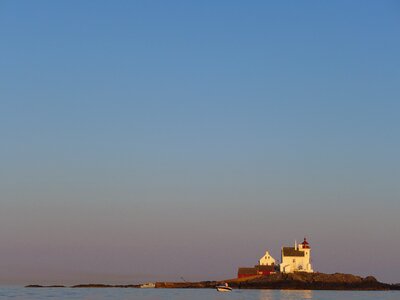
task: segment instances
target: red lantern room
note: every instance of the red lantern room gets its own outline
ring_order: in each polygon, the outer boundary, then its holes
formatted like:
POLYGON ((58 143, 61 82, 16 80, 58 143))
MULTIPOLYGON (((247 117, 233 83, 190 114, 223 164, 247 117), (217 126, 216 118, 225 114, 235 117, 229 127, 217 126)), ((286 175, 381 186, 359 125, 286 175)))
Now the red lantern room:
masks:
POLYGON ((301 243, 303 247, 301 248, 305 249, 309 249, 310 248, 309 244, 306 239, 306 238, 303 239, 305 240, 301 243))

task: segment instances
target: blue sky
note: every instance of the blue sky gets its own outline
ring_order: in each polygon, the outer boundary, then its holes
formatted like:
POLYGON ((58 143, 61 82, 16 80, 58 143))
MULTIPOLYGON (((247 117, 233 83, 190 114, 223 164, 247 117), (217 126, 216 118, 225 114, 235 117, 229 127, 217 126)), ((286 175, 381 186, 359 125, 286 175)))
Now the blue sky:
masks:
POLYGON ((76 1, 1 1, 0 6, 0 134, 2 138, 0 182, 0 241, 0 282, 82 280, 125 281, 159 278, 178 279, 181 275, 193 280, 234 277, 238 265, 253 265, 267 248, 278 259, 280 246, 307 235, 313 248, 315 269, 322 272, 344 272, 375 275, 382 280, 399 283, 397 251, 399 247, 399 174, 400 18, 400 5, 395 1, 278 2, 204 1, 99 1, 95 3, 76 1))

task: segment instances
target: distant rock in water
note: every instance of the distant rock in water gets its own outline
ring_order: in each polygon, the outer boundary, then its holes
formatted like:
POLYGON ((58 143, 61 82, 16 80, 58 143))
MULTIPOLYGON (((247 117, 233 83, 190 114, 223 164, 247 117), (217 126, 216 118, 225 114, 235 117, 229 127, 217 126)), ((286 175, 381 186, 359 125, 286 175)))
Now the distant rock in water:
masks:
MULTIPOLYGON (((80 285, 69 286, 71 288, 137 288, 141 286, 139 285, 135 285, 131 284, 125 285, 118 285, 98 284, 78 284, 80 285)), ((68 286, 61 285, 38 285, 34 284, 36 285, 26 285, 25 288, 64 288, 68 286)))
POLYGON ((67 286, 61 285, 28 285, 24 287, 28 288, 64 288, 67 286))
POLYGON ((221 283, 220 282, 214 281, 203 281, 199 282, 156 282, 155 285, 156 288, 216 288, 214 287, 221 283))
POLYGON ((70 286, 73 288, 105 288, 112 287, 111 285, 103 284, 78 284, 80 285, 76 285, 70 286))
POLYGON ((133 284, 125 285, 118 285, 100 284, 81 284, 77 285, 71 286, 71 288, 139 288, 139 285, 131 285, 133 284))

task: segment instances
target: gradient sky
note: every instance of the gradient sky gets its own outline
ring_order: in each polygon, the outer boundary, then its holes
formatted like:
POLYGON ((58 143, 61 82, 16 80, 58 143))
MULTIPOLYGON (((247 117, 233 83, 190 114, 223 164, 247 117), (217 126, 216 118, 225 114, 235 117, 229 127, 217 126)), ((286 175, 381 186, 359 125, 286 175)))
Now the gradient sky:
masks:
POLYGON ((399 282, 400 217, 400 6, 398 1, 142 1, 3 1, 0 5, 0 283, 138 282, 142 280, 219 279, 235 277, 238 266, 253 266, 267 248, 278 259, 281 247, 307 236, 312 246, 314 269, 323 272, 345 272, 363 275, 371 274, 384 281, 399 282))

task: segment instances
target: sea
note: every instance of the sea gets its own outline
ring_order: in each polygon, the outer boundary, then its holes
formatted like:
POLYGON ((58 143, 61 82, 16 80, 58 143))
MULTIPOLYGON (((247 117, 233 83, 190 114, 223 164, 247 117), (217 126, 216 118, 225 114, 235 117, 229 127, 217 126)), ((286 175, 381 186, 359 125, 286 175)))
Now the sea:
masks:
POLYGON ((161 299, 194 300, 210 299, 211 300, 223 300, 227 299, 238 300, 298 300, 308 299, 317 300, 400 300, 400 291, 314 291, 304 290, 300 291, 278 290, 234 290, 230 292, 221 293, 213 289, 146 289, 124 288, 35 288, 13 287, 0 287, 0 299, 29 300, 52 300, 50 299, 67 300, 81 299, 90 300, 127 300, 131 299, 140 300, 157 300, 161 299))

